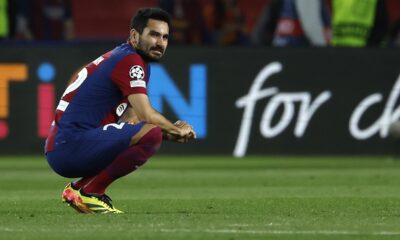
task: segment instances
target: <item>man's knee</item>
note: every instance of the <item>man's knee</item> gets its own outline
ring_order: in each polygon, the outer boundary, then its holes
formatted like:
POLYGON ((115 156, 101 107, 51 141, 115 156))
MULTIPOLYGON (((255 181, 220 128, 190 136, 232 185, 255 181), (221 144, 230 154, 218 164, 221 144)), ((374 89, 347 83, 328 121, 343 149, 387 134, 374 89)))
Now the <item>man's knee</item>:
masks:
MULTIPOLYGON (((144 124, 141 128, 135 135, 131 137, 131 140, 129 146, 132 146, 138 144, 141 139, 143 138, 151 132, 150 135, 156 135, 154 136, 153 137, 153 141, 155 141, 159 138, 156 137, 159 136, 162 138, 162 132, 161 128, 157 127, 156 125, 150 124, 144 124), (154 129, 156 130, 153 130, 154 129)), ((146 138, 145 139, 146 141, 146 138)))
POLYGON ((162 131, 160 127, 154 126, 146 133, 145 133, 143 137, 142 136, 138 142, 138 144, 143 144, 156 146, 159 148, 162 141, 162 131))
POLYGON ((154 152, 158 151, 162 141, 162 132, 161 128, 152 124, 145 124, 142 128, 136 135, 132 137, 131 144, 129 145, 143 145, 150 150, 154 149, 154 152))

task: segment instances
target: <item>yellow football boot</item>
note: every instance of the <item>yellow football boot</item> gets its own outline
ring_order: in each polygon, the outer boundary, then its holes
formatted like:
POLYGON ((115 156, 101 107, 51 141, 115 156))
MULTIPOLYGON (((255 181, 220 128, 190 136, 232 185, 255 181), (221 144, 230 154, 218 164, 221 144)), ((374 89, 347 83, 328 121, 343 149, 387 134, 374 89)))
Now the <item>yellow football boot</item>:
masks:
POLYGON ((80 213, 123 213, 123 212, 113 207, 111 203, 111 199, 107 194, 99 195, 87 194, 80 190, 74 188, 70 182, 64 189, 62 193, 62 201, 66 203, 80 213))

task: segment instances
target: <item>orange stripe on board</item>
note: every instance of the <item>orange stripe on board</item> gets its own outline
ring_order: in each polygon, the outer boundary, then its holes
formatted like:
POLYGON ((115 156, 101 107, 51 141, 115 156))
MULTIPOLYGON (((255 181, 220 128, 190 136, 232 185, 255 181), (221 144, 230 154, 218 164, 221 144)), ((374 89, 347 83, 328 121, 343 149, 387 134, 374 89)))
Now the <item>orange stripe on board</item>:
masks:
POLYGON ((11 81, 24 81, 27 79, 28 73, 28 68, 26 64, 0 64, 0 118, 4 118, 8 117, 9 113, 9 87, 8 82, 11 81))

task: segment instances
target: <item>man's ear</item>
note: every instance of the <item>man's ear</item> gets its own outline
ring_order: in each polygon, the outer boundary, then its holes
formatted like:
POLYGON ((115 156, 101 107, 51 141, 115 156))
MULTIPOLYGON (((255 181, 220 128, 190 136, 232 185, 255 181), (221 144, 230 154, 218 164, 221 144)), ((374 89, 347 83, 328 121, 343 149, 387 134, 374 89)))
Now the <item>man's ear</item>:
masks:
POLYGON ((130 32, 130 40, 132 44, 136 45, 138 43, 139 39, 139 34, 135 29, 131 29, 130 32))

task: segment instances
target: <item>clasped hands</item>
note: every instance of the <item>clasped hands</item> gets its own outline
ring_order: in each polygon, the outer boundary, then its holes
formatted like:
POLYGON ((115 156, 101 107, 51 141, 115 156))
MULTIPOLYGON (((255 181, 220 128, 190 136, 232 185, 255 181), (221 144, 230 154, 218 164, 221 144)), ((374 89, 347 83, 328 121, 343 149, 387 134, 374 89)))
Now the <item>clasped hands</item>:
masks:
POLYGON ((173 124, 181 130, 181 135, 176 135, 168 134, 167 137, 168 140, 173 141, 180 143, 185 143, 189 141, 189 140, 196 139, 196 134, 192 126, 190 125, 186 122, 179 120, 173 124))

